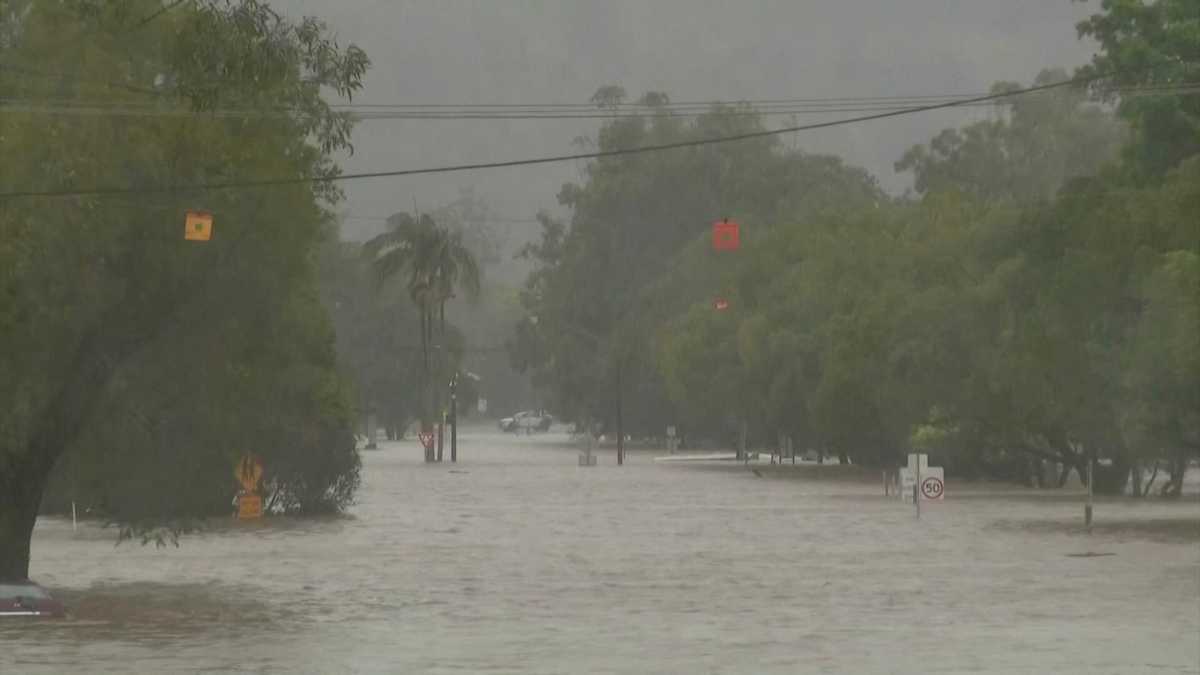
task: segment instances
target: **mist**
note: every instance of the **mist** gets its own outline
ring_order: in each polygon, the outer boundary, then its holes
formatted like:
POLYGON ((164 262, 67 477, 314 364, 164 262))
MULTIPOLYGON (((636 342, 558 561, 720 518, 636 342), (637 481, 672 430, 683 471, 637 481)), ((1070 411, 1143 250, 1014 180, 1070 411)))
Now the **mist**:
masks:
MULTIPOLYGON (((733 3, 668 0, 653 2, 388 2, 361 0, 296 0, 285 5, 291 16, 322 16, 341 42, 359 44, 373 60, 357 103, 584 103, 602 84, 620 84, 635 98, 645 91, 664 91, 674 100, 718 100, 984 93, 997 80, 1029 82, 1043 67, 1083 65, 1095 50, 1093 42, 1063 38, 1097 6, 1065 0, 962 1, 917 0, 901 3, 860 0, 794 3, 755 1, 733 3)), ((599 124, 594 120, 383 120, 362 122, 354 132, 355 153, 341 162, 347 173, 502 160, 568 152, 575 137, 593 135, 599 124)), ((564 181, 578 181, 581 165, 566 163, 507 170, 352 182, 345 185, 349 213, 343 236, 357 240, 382 229, 382 222, 362 219, 414 208, 431 209, 454 199, 461 188, 470 186, 503 217, 529 220, 539 208, 555 208, 555 193, 564 181)), ((786 136, 785 143, 813 152, 834 154, 873 173, 888 192, 902 193, 912 182, 891 167, 906 149, 945 128, 983 119, 990 111, 974 107, 786 136)), ((517 238, 536 235, 537 224, 511 225, 517 238)), ((767 124, 785 127, 790 118, 776 117, 767 124)), ((833 116, 805 115, 801 122, 825 120, 833 116)))

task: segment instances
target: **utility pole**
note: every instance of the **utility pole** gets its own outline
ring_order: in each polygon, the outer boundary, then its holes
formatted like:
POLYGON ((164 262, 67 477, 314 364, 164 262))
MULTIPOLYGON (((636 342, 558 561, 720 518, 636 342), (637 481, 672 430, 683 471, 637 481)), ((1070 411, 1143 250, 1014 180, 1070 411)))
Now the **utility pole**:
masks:
MULTIPOLYGON (((443 459, 444 431, 446 416, 442 403, 440 385, 438 385, 435 401, 435 414, 437 415, 436 444, 436 461, 440 463, 443 459)), ((444 320, 442 326, 441 344, 438 347, 438 360, 439 378, 444 368, 446 362, 444 348, 445 335, 444 334, 444 320)))
POLYGON ((617 437, 617 461, 618 465, 623 465, 624 457, 624 439, 622 409, 622 361, 619 357, 617 361, 616 394, 616 415, 617 437))
POLYGON ((451 408, 450 415, 451 433, 450 444, 451 462, 456 464, 457 458, 457 387, 458 373, 456 372, 452 378, 450 384, 450 404, 451 408))
POLYGON ((1090 534, 1093 518, 1093 477, 1094 449, 1089 449, 1087 457, 1087 500, 1085 506, 1085 526, 1090 534))
POLYGON ((916 519, 919 520, 921 513, 921 507, 920 503, 921 499, 920 487, 921 479, 920 469, 921 459, 921 455, 918 453, 915 465, 915 477, 913 489, 913 498, 915 506, 916 519))

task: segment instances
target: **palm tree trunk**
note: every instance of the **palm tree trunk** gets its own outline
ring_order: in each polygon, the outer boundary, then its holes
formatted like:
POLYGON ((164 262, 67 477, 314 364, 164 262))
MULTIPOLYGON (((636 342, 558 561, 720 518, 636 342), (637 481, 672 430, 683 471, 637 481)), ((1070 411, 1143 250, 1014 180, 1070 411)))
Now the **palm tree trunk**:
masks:
MULTIPOLYGON (((429 352, 429 328, 431 320, 427 302, 422 302, 419 306, 421 338, 422 360, 420 391, 421 432, 427 433, 432 430, 432 416, 430 412, 430 404, 429 387, 430 383, 429 352)), ((422 445, 425 461, 432 461, 430 449, 422 445)))

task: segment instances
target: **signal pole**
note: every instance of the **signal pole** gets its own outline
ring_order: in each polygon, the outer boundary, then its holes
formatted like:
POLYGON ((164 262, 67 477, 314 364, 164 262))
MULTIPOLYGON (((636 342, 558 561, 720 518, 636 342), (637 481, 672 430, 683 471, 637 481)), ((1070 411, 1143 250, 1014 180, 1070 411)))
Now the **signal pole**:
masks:
POLYGON ((456 390, 458 377, 457 371, 452 378, 450 384, 450 423, 451 427, 450 436, 450 454, 452 463, 456 463, 457 459, 457 394, 456 390))
POLYGON ((616 385, 616 416, 617 438, 617 465, 623 465, 624 457, 624 440, 622 410, 622 360, 619 356, 617 362, 616 385))

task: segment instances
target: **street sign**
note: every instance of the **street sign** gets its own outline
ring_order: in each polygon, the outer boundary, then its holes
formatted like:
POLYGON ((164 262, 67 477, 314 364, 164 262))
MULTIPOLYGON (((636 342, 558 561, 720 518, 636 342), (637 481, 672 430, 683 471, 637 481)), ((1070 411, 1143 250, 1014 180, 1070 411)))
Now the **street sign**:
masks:
POLYGON ((676 427, 672 425, 666 427, 666 435, 669 437, 676 437, 676 427))
POLYGON ((713 224, 712 241, 712 246, 715 251, 730 251, 739 249, 740 245, 740 234, 738 222, 724 219, 713 224))
POLYGON ((241 486, 237 498, 238 518, 244 520, 261 518, 263 514, 262 498, 258 491, 259 483, 263 474, 263 466, 261 460, 253 455, 245 455, 235 467, 235 477, 241 486))
POLYGON ((244 520, 257 519, 262 517, 263 513, 262 496, 252 493, 238 495, 238 520, 244 520))
POLYGON ((944 483, 941 477, 931 476, 922 480, 921 488, 922 498, 929 500, 942 500, 944 496, 944 483))
POLYGON ((899 487, 899 496, 902 501, 911 502, 914 494, 914 488, 919 487, 920 496, 922 501, 944 501, 945 489, 944 467, 933 467, 928 465, 928 455, 922 454, 909 454, 907 466, 900 467, 898 471, 899 487))
POLYGON ((435 437, 434 433, 431 431, 427 432, 423 431, 418 434, 419 440, 426 449, 432 449, 435 437))
POLYGON ((486 398, 480 397, 477 402, 477 409, 478 413, 482 414, 486 414, 488 410, 488 402, 486 398))
POLYGON ((210 241, 212 234, 212 229, 213 221, 212 214, 206 211, 194 211, 190 210, 186 213, 185 220, 185 240, 194 241, 210 241))

